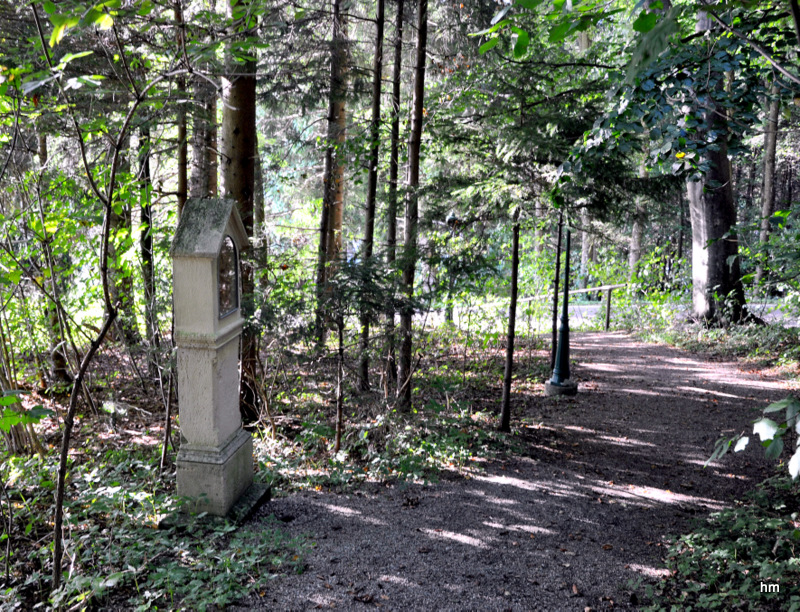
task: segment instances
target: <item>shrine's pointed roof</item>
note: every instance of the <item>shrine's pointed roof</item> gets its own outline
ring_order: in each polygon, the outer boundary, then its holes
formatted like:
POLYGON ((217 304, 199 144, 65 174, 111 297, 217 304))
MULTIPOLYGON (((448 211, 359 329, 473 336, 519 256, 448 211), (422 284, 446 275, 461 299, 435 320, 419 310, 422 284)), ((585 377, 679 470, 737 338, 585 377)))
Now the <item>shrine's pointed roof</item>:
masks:
POLYGON ((234 200, 221 198, 191 198, 186 202, 174 236, 171 251, 172 257, 216 258, 220 251, 224 237, 230 234, 239 249, 246 247, 248 243, 248 238, 234 200))

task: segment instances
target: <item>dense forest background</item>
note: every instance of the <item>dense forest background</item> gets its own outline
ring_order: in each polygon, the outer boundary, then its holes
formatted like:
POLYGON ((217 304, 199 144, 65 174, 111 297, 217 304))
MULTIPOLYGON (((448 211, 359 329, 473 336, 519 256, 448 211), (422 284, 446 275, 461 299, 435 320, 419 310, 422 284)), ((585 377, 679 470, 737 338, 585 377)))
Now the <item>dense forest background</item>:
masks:
MULTIPOLYGON (((567 264, 561 248, 570 229, 571 289, 617 285, 611 327, 676 338, 675 322, 694 321, 693 333, 720 341, 719 329, 795 358, 794 332, 763 325, 766 312, 781 307, 789 320, 800 315, 797 196, 800 11, 796 2, 520 0, 509 2, 347 1, 110 1, 93 4, 47 2, 0 5, 0 354, 5 600, 75 606, 121 588, 143 606, 167 601, 183 565, 169 537, 112 553, 97 537, 137 537, 174 506, 171 464, 179 433, 172 318, 170 241, 186 198, 235 198, 252 246, 243 255, 242 415, 256 433, 259 477, 279 486, 325 486, 376 477, 422 477, 432 465, 461 464, 508 443, 496 430, 514 427, 514 391, 536 388, 549 377, 554 284, 567 264), (153 555, 172 560, 163 574, 143 570, 153 555), (766 340, 755 338, 742 323, 770 330, 766 340)), ((262 541, 252 552, 266 563, 292 563, 286 543, 262 541)), ((234 600, 242 587, 236 568, 230 581, 213 593, 222 602, 234 600)), ((178 596, 189 606, 209 595, 196 585, 178 596)), ((594 289, 574 299, 598 300, 607 293, 594 289)), ((202 565, 221 552, 193 552, 202 565)))

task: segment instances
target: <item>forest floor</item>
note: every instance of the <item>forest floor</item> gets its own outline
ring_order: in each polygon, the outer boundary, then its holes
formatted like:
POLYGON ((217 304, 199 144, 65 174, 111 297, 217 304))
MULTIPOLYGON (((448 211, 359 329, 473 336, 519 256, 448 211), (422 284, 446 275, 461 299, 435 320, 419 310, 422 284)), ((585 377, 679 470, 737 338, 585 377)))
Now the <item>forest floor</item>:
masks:
POLYGON ((789 385, 778 372, 637 341, 623 333, 585 333, 572 335, 573 378, 580 382, 580 393, 575 398, 549 398, 533 393, 517 393, 515 419, 525 424, 515 430, 516 452, 477 464, 478 468, 443 473, 434 484, 370 483, 342 492, 306 490, 273 500, 251 520, 273 529, 277 517, 281 530, 309 541, 302 573, 280 573, 267 587, 229 610, 363 609, 536 610, 597 610, 638 607, 644 603, 636 582, 656 581, 667 572, 662 562, 668 536, 687 532, 694 519, 731 504, 776 470, 757 448, 725 456, 721 462, 703 467, 719 435, 747 430, 758 409, 785 396, 789 385))

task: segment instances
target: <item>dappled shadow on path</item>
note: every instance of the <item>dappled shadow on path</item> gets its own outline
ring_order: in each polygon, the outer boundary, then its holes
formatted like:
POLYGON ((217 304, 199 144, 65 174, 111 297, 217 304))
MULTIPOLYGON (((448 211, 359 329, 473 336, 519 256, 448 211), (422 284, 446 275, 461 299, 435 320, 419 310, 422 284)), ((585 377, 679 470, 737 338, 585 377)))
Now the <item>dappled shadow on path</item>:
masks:
POLYGON ((515 432, 522 453, 463 476, 454 475, 433 486, 375 485, 345 496, 310 491, 274 501, 264 512, 274 514, 292 534, 306 534, 313 543, 303 575, 281 576, 261 596, 255 596, 242 609, 293 609, 382 607, 386 609, 574 610, 637 607, 627 582, 638 577, 658 577, 665 535, 685 529, 690 518, 724 507, 769 473, 768 463, 756 452, 726 457, 724 463, 702 468, 721 432, 745 429, 754 412, 787 393, 782 384, 754 372, 741 372, 732 364, 710 362, 667 347, 644 345, 623 334, 578 334, 573 340, 574 376, 582 386, 575 399, 517 394, 517 419, 523 423, 515 432))

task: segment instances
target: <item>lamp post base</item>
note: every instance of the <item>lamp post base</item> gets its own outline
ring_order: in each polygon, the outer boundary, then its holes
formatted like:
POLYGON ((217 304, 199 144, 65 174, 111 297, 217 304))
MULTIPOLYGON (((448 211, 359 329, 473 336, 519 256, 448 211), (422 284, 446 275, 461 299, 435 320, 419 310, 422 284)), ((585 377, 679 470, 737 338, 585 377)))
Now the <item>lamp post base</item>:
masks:
POLYGON ((567 396, 573 396, 577 394, 578 390, 578 384, 570 379, 568 379, 559 384, 554 383, 548 380, 545 384, 545 396, 558 396, 562 395, 567 396))

